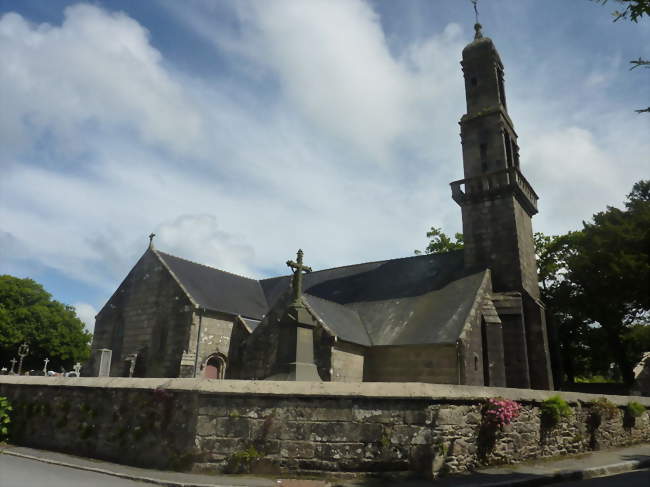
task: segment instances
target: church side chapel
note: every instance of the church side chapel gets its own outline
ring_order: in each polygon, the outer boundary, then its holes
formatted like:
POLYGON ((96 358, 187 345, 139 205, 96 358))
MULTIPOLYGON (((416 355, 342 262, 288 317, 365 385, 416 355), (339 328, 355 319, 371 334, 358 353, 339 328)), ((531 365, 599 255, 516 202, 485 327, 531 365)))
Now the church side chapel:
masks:
POLYGON ((101 369, 115 376, 358 382, 362 381, 419 382, 553 389, 544 310, 539 294, 531 219, 537 212, 537 195, 521 172, 517 136, 507 110, 503 65, 492 40, 482 35, 480 24, 476 24, 474 41, 464 48, 461 63, 465 80, 467 112, 460 120, 464 178, 451 183, 452 198, 461 206, 465 249, 441 254, 421 255, 312 271, 300 249, 295 260, 287 261, 292 274, 258 281, 192 262, 155 249, 150 235, 150 245, 96 317, 93 356, 85 369, 96 376, 101 369), (99 360, 109 352, 110 364, 99 360))

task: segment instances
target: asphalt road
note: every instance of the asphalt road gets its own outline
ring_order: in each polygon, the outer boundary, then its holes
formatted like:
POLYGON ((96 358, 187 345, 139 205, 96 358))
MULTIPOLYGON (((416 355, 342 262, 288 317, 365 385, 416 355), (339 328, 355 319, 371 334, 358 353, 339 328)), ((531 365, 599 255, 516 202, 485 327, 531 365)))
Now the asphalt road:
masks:
POLYGON ((650 487, 650 469, 645 469, 612 476, 598 478, 587 480, 555 484, 558 487, 650 487))
POLYGON ((151 487, 152 484, 142 483, 93 472, 80 470, 7 455, 0 455, 0 487, 105 487, 151 487))

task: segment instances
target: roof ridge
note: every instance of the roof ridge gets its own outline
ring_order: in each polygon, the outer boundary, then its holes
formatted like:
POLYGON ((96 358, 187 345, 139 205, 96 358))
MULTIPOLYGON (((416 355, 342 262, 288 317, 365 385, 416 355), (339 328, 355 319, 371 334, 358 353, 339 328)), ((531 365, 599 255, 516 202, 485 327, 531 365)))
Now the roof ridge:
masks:
POLYGON ((259 283, 260 280, 220 269, 215 267, 204 264, 199 263, 188 259, 164 252, 157 249, 155 250, 160 254, 178 259, 196 265, 227 274, 249 280, 254 281, 259 283))
MULTIPOLYGON (((423 254, 404 257, 400 257, 389 259, 372 261, 364 262, 359 263, 321 269, 310 272, 309 274, 314 274, 320 272, 329 271, 337 269, 343 269, 363 265, 371 264, 386 263, 401 260, 431 256, 438 256, 442 255, 455 253, 462 252, 462 249, 458 249, 445 252, 438 253, 432 254, 423 254)), ((260 281, 288 277, 292 274, 284 274, 286 275, 281 275, 258 280, 260 281)))

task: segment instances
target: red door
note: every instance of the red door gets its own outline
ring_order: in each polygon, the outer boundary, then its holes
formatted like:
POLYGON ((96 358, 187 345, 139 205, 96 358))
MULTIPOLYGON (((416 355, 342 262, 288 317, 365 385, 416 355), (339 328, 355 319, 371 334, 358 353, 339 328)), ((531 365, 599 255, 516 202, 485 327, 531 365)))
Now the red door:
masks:
POLYGON ((204 377, 210 379, 215 379, 219 378, 219 368, 216 366, 210 363, 208 363, 205 368, 204 371, 204 377))

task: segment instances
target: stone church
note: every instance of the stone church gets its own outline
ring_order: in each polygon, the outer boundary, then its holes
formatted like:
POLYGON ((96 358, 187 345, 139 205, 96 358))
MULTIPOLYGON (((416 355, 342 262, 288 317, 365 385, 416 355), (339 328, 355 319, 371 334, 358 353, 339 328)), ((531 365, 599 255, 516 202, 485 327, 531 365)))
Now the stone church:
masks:
POLYGON ((492 41, 483 35, 478 23, 474 40, 464 48, 461 63, 465 80, 467 112, 460 120, 464 179, 451 183, 451 197, 461 206, 465 249, 435 255, 421 255, 313 271, 303 263, 302 250, 295 261, 287 262, 293 274, 256 281, 158 251, 151 244, 97 316, 92 358, 85 370, 118 376, 334 381, 395 381, 500 386, 545 389, 553 389, 544 311, 539 292, 531 220, 537 209, 537 195, 521 172, 516 132, 507 110, 503 65, 492 41), (99 357, 109 354, 111 359, 99 365, 99 357))

